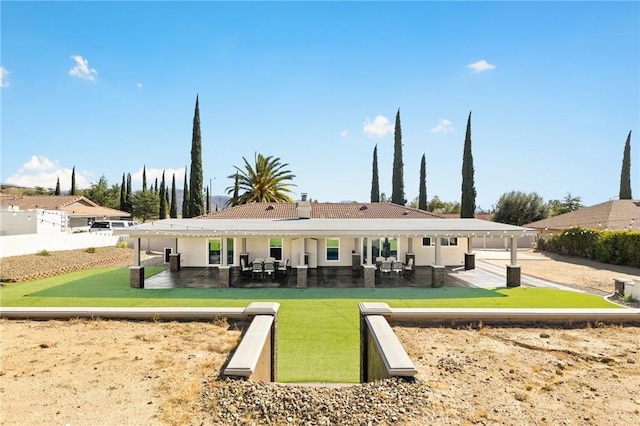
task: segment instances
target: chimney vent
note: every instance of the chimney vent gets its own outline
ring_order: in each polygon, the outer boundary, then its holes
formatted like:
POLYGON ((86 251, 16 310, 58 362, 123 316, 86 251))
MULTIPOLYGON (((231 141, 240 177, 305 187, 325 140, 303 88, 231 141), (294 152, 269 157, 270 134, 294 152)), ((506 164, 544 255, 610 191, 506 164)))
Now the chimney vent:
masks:
POLYGON ((307 193, 301 193, 301 201, 306 201, 307 199, 307 193))

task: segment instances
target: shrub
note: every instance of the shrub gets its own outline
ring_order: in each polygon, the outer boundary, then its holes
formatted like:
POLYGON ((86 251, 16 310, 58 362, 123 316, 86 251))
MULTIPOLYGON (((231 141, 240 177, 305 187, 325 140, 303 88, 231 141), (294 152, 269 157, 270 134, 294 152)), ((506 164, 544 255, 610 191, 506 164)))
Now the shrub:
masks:
POLYGON ((45 249, 42 250, 36 253, 37 255, 42 256, 50 256, 50 253, 45 249))
POLYGON ((570 228, 558 234, 549 236, 545 235, 539 239, 537 247, 541 250, 555 252, 572 256, 584 257, 604 263, 626 265, 636 267, 640 267, 640 232, 632 231, 608 231, 579 228, 570 228))
POLYGON ((128 246, 127 242, 123 241, 120 242, 116 244, 118 245, 115 245, 119 248, 127 248, 128 246))
POLYGON ((96 251, 95 247, 88 247, 85 251, 85 252, 90 253, 95 253, 96 251))

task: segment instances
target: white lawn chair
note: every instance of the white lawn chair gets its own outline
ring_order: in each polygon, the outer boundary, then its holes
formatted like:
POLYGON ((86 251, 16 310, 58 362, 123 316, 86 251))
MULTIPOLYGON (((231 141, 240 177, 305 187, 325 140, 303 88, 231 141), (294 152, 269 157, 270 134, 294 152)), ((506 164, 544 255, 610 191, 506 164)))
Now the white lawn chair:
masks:
POLYGON ((386 274, 390 274, 392 270, 392 266, 391 262, 387 261, 383 261, 380 266, 380 269, 379 269, 383 276, 386 274))
POLYGON ((264 264, 263 273, 267 275, 273 279, 275 277, 275 273, 276 271, 274 262, 270 261, 265 261, 264 264))
POLYGON ((264 277, 263 263, 262 262, 254 261, 252 264, 252 271, 251 269, 252 276, 252 280, 257 275, 259 275, 262 280, 264 277))
POLYGON ((402 261, 397 261, 397 260, 392 263, 392 272, 394 276, 401 276, 403 272, 404 268, 404 265, 402 261))

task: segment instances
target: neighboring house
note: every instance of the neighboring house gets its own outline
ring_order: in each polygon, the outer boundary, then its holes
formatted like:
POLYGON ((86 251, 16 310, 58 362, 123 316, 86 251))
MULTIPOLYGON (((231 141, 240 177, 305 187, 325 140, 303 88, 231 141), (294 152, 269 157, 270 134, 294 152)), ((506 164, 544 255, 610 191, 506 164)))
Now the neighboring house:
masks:
POLYGON ((99 219, 118 219, 131 216, 128 212, 103 207, 83 196, 17 196, 0 194, 0 235, 11 235, 34 234, 53 232, 69 232, 86 231, 92 222, 99 219))
POLYGON ((631 230, 640 231, 640 200, 612 200, 592 206, 584 208, 538 221, 525 225, 527 227, 536 229, 541 234, 552 233, 556 233, 569 228, 578 227, 591 229, 612 230, 631 230))
MULTIPOLYGON (((510 247, 510 242, 509 238, 481 237, 483 238, 474 238, 472 244, 474 249, 508 250, 510 247)), ((527 235, 518 239, 518 248, 531 248, 536 239, 536 235, 527 235)), ((494 213, 475 213, 475 219, 491 221, 493 217, 494 213)), ((445 218, 457 219, 461 218, 459 213, 447 213, 439 215, 445 218)))
POLYGON ((367 279, 367 269, 374 268, 378 257, 393 257, 405 261, 413 257, 416 266, 467 266, 470 243, 474 238, 488 237, 516 239, 536 232, 526 228, 475 219, 445 219, 432 213, 390 203, 310 203, 304 199, 297 203, 253 203, 227 209, 197 218, 187 219, 167 219, 141 224, 127 230, 137 249, 135 268, 139 266, 140 241, 149 238, 172 239, 171 249, 178 260, 178 267, 215 267, 226 270, 239 267, 242 258, 252 261, 257 258, 273 257, 282 262, 290 261, 289 265, 300 270, 324 267, 356 267, 365 269, 365 284, 367 279))

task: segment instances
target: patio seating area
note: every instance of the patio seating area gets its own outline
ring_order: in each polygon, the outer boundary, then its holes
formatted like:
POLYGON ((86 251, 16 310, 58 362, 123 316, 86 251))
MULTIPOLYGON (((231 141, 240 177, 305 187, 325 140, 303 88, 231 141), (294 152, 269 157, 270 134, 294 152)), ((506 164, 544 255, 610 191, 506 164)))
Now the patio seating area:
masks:
MULTIPOLYGON (((254 261, 251 266, 244 266, 232 268, 230 286, 236 288, 297 288, 297 271, 288 267, 287 261, 282 265, 274 265, 275 271, 269 274, 258 264, 254 261)), ((164 271, 145 280, 144 289, 183 288, 220 288, 224 287, 220 282, 218 268, 189 267, 174 271, 164 271)), ((307 287, 320 287, 353 288, 364 287, 364 281, 361 271, 355 271, 350 267, 319 267, 307 270, 307 287)), ((411 265, 407 271, 408 264, 403 266, 402 272, 393 273, 393 264, 389 273, 377 271, 376 276, 376 287, 431 287, 432 276, 430 267, 415 267, 411 265)), ((443 286, 458 287, 469 285, 454 276, 453 269, 448 269, 443 286)))

